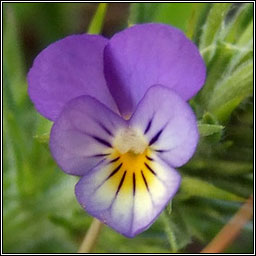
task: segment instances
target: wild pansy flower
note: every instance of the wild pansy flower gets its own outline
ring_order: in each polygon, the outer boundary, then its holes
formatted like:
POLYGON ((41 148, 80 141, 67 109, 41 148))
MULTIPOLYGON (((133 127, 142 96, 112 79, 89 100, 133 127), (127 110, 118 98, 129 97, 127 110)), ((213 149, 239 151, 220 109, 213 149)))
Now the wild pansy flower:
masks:
POLYGON ((195 115, 186 101, 198 92, 205 80, 205 65, 196 47, 181 31, 168 25, 156 24, 134 25, 114 35, 110 40, 98 35, 72 35, 50 45, 38 55, 28 75, 29 94, 37 110, 45 117, 54 121, 50 137, 50 147, 53 157, 64 172, 81 177, 75 188, 75 193, 79 203, 87 212, 127 237, 132 237, 148 228, 155 220, 179 188, 181 178, 175 168, 184 165, 194 153, 198 140, 198 133, 195 115))

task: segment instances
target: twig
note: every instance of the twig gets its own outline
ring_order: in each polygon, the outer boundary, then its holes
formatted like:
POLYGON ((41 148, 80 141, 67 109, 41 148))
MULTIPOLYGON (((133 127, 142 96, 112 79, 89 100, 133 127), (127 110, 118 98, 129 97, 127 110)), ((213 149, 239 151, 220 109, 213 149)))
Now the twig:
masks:
POLYGON ((86 234, 80 247, 78 251, 78 253, 87 253, 91 252, 96 243, 100 232, 103 225, 103 223, 98 220, 95 218, 94 218, 89 229, 86 234))
POLYGON ((232 218, 222 229, 215 237, 201 252, 202 253, 219 253, 224 251, 234 240, 239 234, 244 225, 252 218, 253 214, 253 197, 251 194, 251 196, 246 202, 232 218))

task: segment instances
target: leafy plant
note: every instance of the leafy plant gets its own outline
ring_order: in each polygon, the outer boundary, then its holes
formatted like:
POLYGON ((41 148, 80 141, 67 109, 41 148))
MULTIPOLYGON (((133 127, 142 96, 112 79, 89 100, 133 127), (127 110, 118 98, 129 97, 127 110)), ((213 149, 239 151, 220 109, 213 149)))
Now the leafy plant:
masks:
MULTIPOLYGON (((94 252, 107 252, 111 253, 138 252, 150 253, 189 252, 189 245, 195 241, 201 246, 209 242, 239 208, 244 200, 249 197, 253 190, 253 101, 252 97, 253 87, 253 4, 209 3, 133 3, 130 7, 129 25, 147 22, 158 22, 165 23, 181 28, 198 46, 207 66, 207 78, 204 88, 190 102, 197 115, 201 138, 196 154, 190 162, 180 170, 183 177, 181 189, 167 209, 150 229, 132 240, 123 237, 108 228, 104 228, 94 252)), ((44 46, 64 35, 64 31, 70 32, 70 17, 82 7, 87 9, 89 5, 73 4, 16 4, 4 3, 4 42, 3 91, 4 95, 3 168, 4 209, 3 220, 3 249, 5 253, 56 253, 76 251, 81 240, 91 221, 91 217, 87 216, 75 200, 73 189, 76 178, 62 174, 50 155, 47 143, 51 124, 35 112, 27 95, 26 75, 27 69, 26 56, 23 37, 22 27, 32 19, 31 13, 40 13, 36 20, 39 29, 36 33, 44 35, 44 46)), ((243 242, 232 246, 226 251, 253 252, 252 223, 250 222, 242 232, 243 242)), ((90 33, 100 33, 103 24, 106 6, 102 4, 90 25, 90 33)))

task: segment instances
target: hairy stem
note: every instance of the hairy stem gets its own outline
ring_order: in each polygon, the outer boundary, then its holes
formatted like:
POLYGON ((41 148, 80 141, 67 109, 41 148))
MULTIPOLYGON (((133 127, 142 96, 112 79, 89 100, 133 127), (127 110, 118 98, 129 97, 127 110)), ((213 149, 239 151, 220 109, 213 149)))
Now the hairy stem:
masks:
MULTIPOLYGON (((168 216, 167 210, 163 212, 162 216, 163 222, 165 226, 165 232, 166 232, 172 253, 176 253, 178 251, 176 238, 174 233, 173 231, 173 227, 168 216)), ((169 211, 171 210, 169 207, 169 211)))
POLYGON ((96 243, 102 227, 103 225, 103 223, 98 220, 95 218, 94 218, 89 229, 86 234, 80 247, 78 251, 78 253, 87 253, 91 252, 94 247, 96 243))
POLYGON ((220 253, 224 251, 234 240, 239 234, 244 225, 252 218, 253 214, 253 197, 251 194, 251 196, 246 202, 232 218, 222 229, 214 238, 201 252, 202 253, 220 253))

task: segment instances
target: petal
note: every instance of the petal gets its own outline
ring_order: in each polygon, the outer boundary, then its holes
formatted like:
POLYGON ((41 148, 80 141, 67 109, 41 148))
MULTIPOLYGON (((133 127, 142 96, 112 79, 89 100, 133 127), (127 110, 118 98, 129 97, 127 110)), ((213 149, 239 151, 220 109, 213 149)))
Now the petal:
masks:
POLYGON ((174 167, 178 167, 186 163, 191 158, 195 151, 199 136, 198 133, 196 118, 191 108, 180 96, 170 89, 163 86, 158 85, 150 88, 139 104, 133 116, 131 117, 129 125, 143 131, 148 141, 150 148, 160 156, 161 158, 174 167))
POLYGON ((28 75, 28 90, 30 97, 36 108, 42 115, 51 120, 55 120, 66 102, 81 95, 89 95, 94 97, 116 112, 116 105, 110 93, 105 81, 103 70, 103 50, 108 40, 100 36, 92 35, 73 35, 67 37, 52 44, 42 51, 36 58, 28 75))
POLYGON ((120 111, 123 115, 129 115, 134 112, 136 106, 143 96, 149 87, 155 84, 161 84, 172 89, 180 95, 183 99, 188 100, 198 92, 204 83, 205 80, 206 70, 203 60, 196 46, 179 30, 170 26, 161 24, 143 24, 133 26, 114 35, 106 46, 104 53, 104 70, 109 88, 117 104, 120 111))
POLYGON ((53 126, 51 131, 50 140, 50 148, 54 158, 63 171, 75 175, 84 175, 89 170, 95 166, 101 161, 110 155, 113 150, 112 146, 112 142, 116 132, 120 128, 126 126, 126 122, 119 116, 110 110, 97 100, 89 96, 81 96, 72 100, 66 104, 53 126))
POLYGON ((155 171, 154 175, 145 165, 140 169, 136 169, 131 164, 130 168, 125 168, 125 162, 123 162, 122 157, 113 163, 109 161, 105 160, 80 179, 75 188, 76 196, 79 202, 88 213, 97 218, 114 229, 118 232, 128 237, 133 237, 139 233, 147 229, 155 220, 169 201, 177 191, 180 184, 180 175, 173 169, 156 156, 154 156, 154 161, 148 161, 148 165, 155 171))

